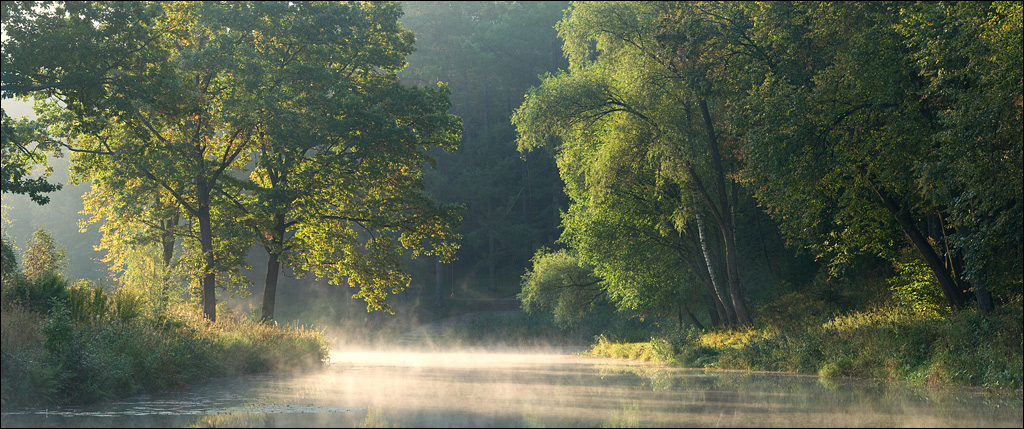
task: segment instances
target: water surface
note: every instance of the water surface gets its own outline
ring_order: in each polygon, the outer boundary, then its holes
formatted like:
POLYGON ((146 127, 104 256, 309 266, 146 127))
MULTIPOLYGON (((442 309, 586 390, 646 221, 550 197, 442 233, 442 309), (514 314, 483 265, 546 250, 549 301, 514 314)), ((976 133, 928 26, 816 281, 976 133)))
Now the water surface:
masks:
POLYGON ((994 394, 977 389, 919 387, 875 380, 827 379, 786 374, 682 369, 620 360, 584 358, 564 353, 354 351, 333 354, 328 369, 298 376, 262 375, 214 380, 208 384, 165 394, 144 396, 86 407, 40 410, 3 410, 2 427, 159 427, 174 426, 225 427, 737 427, 841 427, 845 426, 890 427, 1022 427, 1022 393, 994 394))

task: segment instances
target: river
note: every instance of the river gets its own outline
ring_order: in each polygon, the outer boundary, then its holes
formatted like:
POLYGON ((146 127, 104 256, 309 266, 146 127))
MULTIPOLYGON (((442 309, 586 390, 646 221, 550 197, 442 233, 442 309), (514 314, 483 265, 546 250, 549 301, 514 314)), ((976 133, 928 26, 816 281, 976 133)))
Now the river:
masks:
POLYGON ((586 358, 563 352, 468 351, 464 352, 372 351, 335 352, 326 370, 296 375, 261 375, 212 380, 209 384, 157 395, 148 395, 83 407, 2 411, 2 427, 499 427, 879 427, 1022 427, 1022 393, 996 394, 962 387, 927 387, 875 380, 833 379, 773 373, 684 369, 619 360, 586 358))

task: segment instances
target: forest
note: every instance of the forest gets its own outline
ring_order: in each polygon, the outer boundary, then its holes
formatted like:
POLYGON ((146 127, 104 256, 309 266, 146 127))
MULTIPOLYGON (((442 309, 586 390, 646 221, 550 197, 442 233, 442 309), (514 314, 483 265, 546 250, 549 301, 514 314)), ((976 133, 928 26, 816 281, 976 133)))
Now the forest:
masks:
POLYGON ((512 301, 522 313, 469 327, 456 341, 583 341, 593 355, 655 360, 683 366, 764 370, 1020 389, 1022 383, 1024 267, 1024 120, 1022 3, 1018 2, 3 2, 3 404, 78 403, 179 386, 208 377, 321 365, 335 331, 353 338, 386 338, 403 328, 512 301), (14 102, 34 104, 33 114, 14 113, 14 102), (180 352, 153 354, 154 344, 180 352))

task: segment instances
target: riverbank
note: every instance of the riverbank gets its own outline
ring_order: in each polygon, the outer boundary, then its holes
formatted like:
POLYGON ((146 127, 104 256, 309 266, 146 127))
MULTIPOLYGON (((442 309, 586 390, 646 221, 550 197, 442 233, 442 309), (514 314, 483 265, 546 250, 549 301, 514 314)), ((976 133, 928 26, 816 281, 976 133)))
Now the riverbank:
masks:
POLYGON ((892 308, 852 313, 835 317, 791 323, 771 322, 748 329, 692 330, 659 336, 643 342, 615 342, 600 336, 588 352, 588 356, 644 360, 686 367, 778 371, 834 377, 879 378, 923 383, 1020 389, 1022 385, 1022 356, 1024 313, 1019 299, 986 315, 972 309, 946 316, 917 314, 892 308))
POLYGON ((0 309, 2 333, 2 405, 6 407, 82 404, 174 389, 215 378, 254 373, 292 371, 321 367, 328 357, 329 345, 321 332, 299 326, 279 326, 258 323, 247 317, 220 310, 216 323, 208 322, 194 306, 182 302, 156 310, 143 306, 141 298, 130 296, 130 292, 107 294, 94 289, 77 293, 74 288, 61 299, 55 299, 44 309, 35 309, 25 303, 5 301, 0 309))

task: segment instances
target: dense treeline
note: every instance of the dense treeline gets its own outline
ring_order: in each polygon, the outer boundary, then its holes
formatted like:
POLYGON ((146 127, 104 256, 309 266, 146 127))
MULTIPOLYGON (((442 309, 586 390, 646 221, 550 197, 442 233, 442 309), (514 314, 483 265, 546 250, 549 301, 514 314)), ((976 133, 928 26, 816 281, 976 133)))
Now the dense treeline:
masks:
MULTIPOLYGON (((754 280, 742 273, 770 265, 785 254, 775 249, 764 265, 752 266, 740 255, 764 246, 739 232, 764 226, 753 205, 763 208, 791 246, 813 255, 827 274, 838 277, 860 255, 872 255, 892 263, 900 276, 929 284, 944 297, 943 311, 959 311, 975 304, 984 313, 1021 295, 1021 7, 1011 3, 750 3, 599 2, 575 4, 558 26, 571 65, 532 89, 514 117, 522 151, 552 146, 571 201, 561 239, 571 247, 571 254, 538 254, 534 266, 545 270, 545 259, 571 257, 591 266, 600 281, 575 284, 535 271, 525 279, 526 304, 556 302, 556 308, 577 308, 593 301, 579 298, 599 288, 623 308, 650 313, 707 302, 713 324, 750 325, 753 321, 746 290, 754 280)), ((909 301, 926 298, 904 294, 909 301)))
MULTIPOLYGON (((745 327, 733 336, 668 330, 653 346, 660 358, 688 365, 813 372, 828 375, 874 376, 989 385, 1020 386, 1022 264, 1022 4, 1003 2, 575 2, 557 25, 570 65, 531 90, 514 116, 520 150, 552 149, 570 200, 560 239, 569 249, 537 252, 523 281, 522 302, 527 311, 551 311, 562 326, 574 325, 598 303, 611 302, 623 313, 696 328, 745 327)), ((602 339, 600 354, 637 356, 602 339)))

